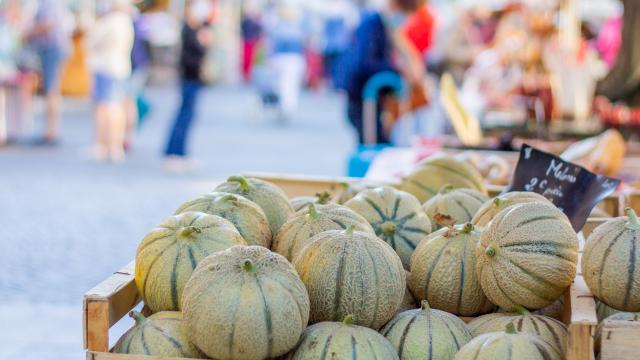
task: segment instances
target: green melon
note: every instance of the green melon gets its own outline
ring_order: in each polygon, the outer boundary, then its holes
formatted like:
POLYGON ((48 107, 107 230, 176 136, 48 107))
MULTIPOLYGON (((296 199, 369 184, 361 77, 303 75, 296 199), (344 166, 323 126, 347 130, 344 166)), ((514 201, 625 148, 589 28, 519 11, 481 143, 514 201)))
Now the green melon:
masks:
POLYGON ((508 324, 513 324, 518 332, 526 332, 535 334, 554 346, 564 354, 566 352, 568 335, 566 326, 562 322, 545 316, 532 314, 524 308, 519 308, 518 313, 502 313, 490 314, 478 317, 471 321, 468 326, 474 336, 478 336, 482 334, 500 331, 508 324))
POLYGON ((417 246, 432 230, 431 222, 423 211, 420 204, 416 198, 410 194, 390 187, 381 187, 379 188, 362 191, 352 199, 348 201, 345 205, 364 217, 373 227, 377 235, 389 244, 399 255, 405 268, 409 270, 411 255, 417 246))
POLYGON ((489 200, 487 196, 475 190, 469 189, 453 189, 449 186, 445 186, 439 193, 424 204, 424 211, 430 219, 432 224, 435 224, 435 229, 440 229, 442 226, 438 224, 435 218, 436 214, 452 217, 458 225, 470 222, 475 214, 485 202, 489 200))
POLYGON ((184 286, 198 263, 209 255, 236 245, 246 245, 245 241, 232 223, 218 216, 195 212, 187 212, 169 218, 162 222, 143 239, 137 250, 135 265, 135 283, 142 298, 153 312, 181 309, 181 297, 184 286))
POLYGON ((162 357, 202 358, 203 354, 190 342, 181 312, 159 312, 147 318, 138 312, 132 311, 129 315, 135 319, 135 325, 130 329, 120 338, 111 351, 115 353, 148 355, 162 357))
POLYGON ((365 327, 354 325, 353 316, 347 316, 343 322, 322 322, 308 327, 304 333, 297 348, 286 357, 287 360, 309 360, 313 359, 326 360, 367 360, 378 359, 391 360, 398 359, 398 355, 395 349, 388 340, 374 330, 365 327))
POLYGON ((608 306, 604 303, 597 299, 596 300, 596 310, 598 322, 602 321, 606 318, 610 316, 622 312, 620 311, 608 306))
POLYGON ((279 229, 288 219, 293 213, 293 209, 284 191, 278 187, 266 181, 252 178, 245 178, 241 177, 230 177, 226 182, 219 185, 214 191, 232 193, 240 195, 254 202, 262 208, 269 222, 273 234, 276 234, 279 229))
POLYGON ((455 360, 561 360, 563 357, 558 349, 541 338, 533 334, 524 332, 520 333, 516 331, 513 324, 508 324, 506 331, 489 333, 483 334, 475 338, 461 348, 459 352, 455 355, 455 360))
POLYGON ((458 350, 472 339, 471 334, 462 320, 446 312, 429 308, 429 303, 423 300, 421 309, 409 310, 399 314, 380 331, 392 344, 397 350, 401 360, 442 359, 452 359, 458 350))
POLYGON ((354 226, 356 231, 362 231, 375 234, 370 224, 360 215, 345 206, 334 204, 319 205, 309 204, 307 212, 298 212, 285 223, 277 234, 274 241, 272 250, 286 257, 292 262, 295 258, 310 241, 314 236, 328 230, 343 230, 352 225, 354 226))
POLYGON ((495 304, 507 310, 515 310, 520 305, 529 309, 539 309, 549 305, 558 299, 571 284, 576 274, 578 243, 577 236, 566 216, 554 206, 543 203, 533 202, 513 206, 499 212, 482 234, 476 253, 478 257, 476 269, 481 286, 487 297, 495 304))
POLYGON ((365 190, 374 189, 381 186, 380 184, 376 184, 363 181, 358 181, 351 183, 342 183, 343 191, 338 194, 334 199, 334 202, 342 205, 353 198, 360 192, 365 190))
POLYGON ((201 262, 185 286, 183 297, 184 316, 191 341, 209 357, 222 360, 244 360, 273 358, 284 354, 293 349, 307 325, 309 314, 309 300, 306 289, 292 266, 284 257, 259 246, 236 246, 224 251, 211 255, 201 262))
POLYGON ((533 314, 541 315, 555 319, 561 321, 563 320, 564 308, 564 296, 560 297, 560 298, 550 305, 540 309, 533 312, 533 314))
POLYGON ((297 197, 290 200, 290 203, 294 211, 297 212, 307 208, 309 204, 325 205, 329 203, 331 199, 331 195, 327 192, 317 193, 316 196, 310 197, 309 196, 297 197))
POLYGON ((176 210, 176 214, 192 211, 196 211, 219 216, 228 220, 234 225, 249 245, 259 245, 269 248, 273 237, 270 226, 265 214, 259 206, 253 202, 241 196, 234 194, 217 192, 213 192, 186 202, 176 210))
POLYGON ((630 312, 640 312, 640 222, 632 209, 627 208, 627 217, 620 217, 612 219, 597 227, 587 239, 582 259, 582 273, 586 283, 594 295, 601 301, 614 309, 630 312))
POLYGON ((484 294, 476 275, 476 257, 475 250, 481 234, 474 229, 472 224, 467 224, 439 230, 427 237, 418 247, 412 256, 411 265, 411 276, 409 280, 409 287, 418 300, 428 300, 432 307, 462 316, 474 316, 492 311, 495 307, 484 294))
POLYGON ((473 167, 467 163, 448 156, 439 156, 427 159, 420 163, 416 167, 407 177, 403 179, 402 190, 410 193, 417 197, 420 202, 423 203, 437 195, 440 189, 446 185, 450 185, 454 188, 467 188, 476 190, 484 194, 488 194, 480 173, 473 167))
POLYGON ((406 271, 405 272, 405 278, 407 282, 407 286, 405 288, 404 295, 401 303, 399 307, 396 312, 396 315, 400 313, 405 311, 410 310, 417 308, 417 303, 409 288, 408 283, 410 277, 410 273, 406 271))
POLYGON ((356 324, 378 329, 393 317, 401 303, 406 286, 405 275, 400 259, 390 246, 370 233, 355 232, 351 226, 347 231, 337 230, 326 231, 314 237, 296 258, 294 264, 309 293, 311 304, 310 322, 315 323, 323 321, 336 321, 350 314, 354 314, 356 324))
POLYGON ((510 192, 499 196, 484 203, 474 216, 471 222, 478 227, 486 227, 497 214, 501 211, 515 205, 524 203, 539 202, 550 204, 552 203, 541 195, 533 192, 510 192))

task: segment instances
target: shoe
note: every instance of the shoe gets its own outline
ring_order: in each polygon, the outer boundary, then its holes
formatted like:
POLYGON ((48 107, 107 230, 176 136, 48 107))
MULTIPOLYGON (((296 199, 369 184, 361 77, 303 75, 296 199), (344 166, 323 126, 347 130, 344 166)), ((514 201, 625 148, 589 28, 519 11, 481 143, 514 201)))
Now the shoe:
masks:
POLYGON ((167 156, 164 165, 167 172, 175 174, 185 174, 192 173, 198 170, 200 166, 199 161, 185 157, 177 156, 167 156))

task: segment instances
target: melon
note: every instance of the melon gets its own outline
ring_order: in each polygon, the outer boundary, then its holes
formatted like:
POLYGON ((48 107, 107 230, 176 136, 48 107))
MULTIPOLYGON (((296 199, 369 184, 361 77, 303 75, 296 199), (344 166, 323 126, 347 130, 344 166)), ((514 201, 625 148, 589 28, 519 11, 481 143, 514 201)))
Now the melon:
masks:
POLYGON ((306 212, 298 212, 285 223, 275 237, 272 248, 276 252, 284 256, 292 262, 300 252, 310 241, 314 236, 328 230, 344 230, 353 224, 355 231, 362 231, 375 234, 373 229, 369 223, 360 215, 345 206, 334 204, 320 205, 308 204, 306 212))
POLYGON ((564 296, 560 297, 560 298, 550 305, 540 309, 533 312, 533 314, 541 315, 555 319, 561 321, 563 320, 564 308, 564 296))
POLYGON ((287 360, 308 360, 312 359, 327 360, 364 360, 379 359, 390 360, 399 359, 396 350, 387 339, 375 331, 366 327, 355 325, 353 316, 349 315, 341 322, 322 322, 308 327, 304 332, 297 348, 286 357, 287 360))
POLYGON ((327 192, 322 192, 324 193, 319 193, 312 197, 309 196, 297 197, 290 200, 290 203, 295 213, 308 207, 308 204, 318 204, 323 205, 328 203, 331 199, 331 195, 327 192))
POLYGON ((309 293, 311 304, 310 322, 337 321, 350 314, 354 315, 356 324, 369 327, 377 330, 393 317, 401 303, 406 286, 404 269, 399 258, 390 246, 370 233, 354 231, 353 225, 346 230, 330 230, 316 235, 295 259, 294 264, 309 293))
POLYGON ((500 313, 481 316, 471 321, 468 326, 474 336, 478 336, 482 334, 500 331, 508 324, 513 324, 518 332, 528 332, 537 335, 549 343, 553 345, 564 354, 566 352, 568 335, 566 326, 562 322, 545 316, 532 314, 524 308, 520 307, 517 313, 500 313))
POLYGON ((276 234, 279 229, 288 219, 293 213, 293 209, 284 191, 275 185, 263 180, 238 176, 228 178, 227 182, 220 184, 214 191, 238 194, 254 202, 262 208, 269 222, 273 234, 276 234))
POLYGON ((409 288, 409 283, 408 282, 410 277, 410 273, 405 271, 405 278, 407 282, 407 286, 405 288, 404 295, 401 303, 399 307, 396 312, 396 314, 398 314, 405 311, 410 310, 417 308, 417 303, 409 288))
POLYGON ((424 204, 424 211, 430 219, 436 230, 442 227, 435 220, 435 215, 438 214, 451 217, 458 224, 462 224, 470 222, 475 214, 486 201, 490 200, 487 196, 475 190, 469 189, 454 189, 450 186, 445 186, 439 193, 424 204))
POLYGON ((632 208, 626 209, 627 216, 612 219, 597 227, 587 239, 582 259, 582 273, 586 283, 594 295, 605 304, 617 310, 629 312, 640 312, 640 222, 632 208))
POLYGON ((199 262, 210 254, 227 249, 236 245, 246 245, 246 242, 232 223, 218 216, 205 214, 200 212, 187 212, 166 219, 148 234, 144 238, 138 248, 135 261, 135 283, 142 298, 153 312, 181 309, 181 297, 184 286, 199 262))
POLYGON ((602 321, 606 318, 610 316, 622 312, 620 311, 608 306, 604 303, 597 299, 596 300, 596 311, 598 322, 602 321))
POLYGON ((399 255, 405 268, 409 270, 411 255, 417 246, 432 230, 432 225, 422 208, 418 200, 410 194, 390 187, 379 187, 379 188, 362 191, 352 199, 348 201, 345 205, 364 217, 373 227, 377 236, 389 244, 399 255))
POLYGON ((253 202, 241 196, 234 194, 217 192, 213 192, 186 202, 176 210, 176 214, 193 211, 201 212, 222 217, 230 221, 240 233, 249 245, 258 245, 266 247, 270 247, 272 236, 270 226, 265 214, 259 206, 253 202))
POLYGON ((439 310, 431 309, 427 301, 423 301, 420 309, 409 310, 399 314, 381 330, 381 334, 385 336, 397 350, 401 360, 436 359, 452 359, 458 350, 472 339, 472 335, 462 320, 451 314, 439 310))
POLYGON ((552 203, 541 195, 533 192, 510 192, 499 196, 484 203, 474 216, 471 222, 478 227, 486 227, 493 218, 501 211, 515 205, 524 203, 539 202, 550 204, 552 203))
POLYGON ((439 190, 446 185, 450 185, 454 188, 467 188, 476 190, 484 194, 488 194, 480 173, 472 166, 467 163, 448 156, 436 156, 423 161, 402 181, 402 190, 413 194, 422 204, 438 194, 439 190))
POLYGON ((138 312, 132 311, 129 315, 135 319, 135 325, 124 334, 118 341, 113 348, 111 352, 116 353, 148 355, 162 357, 199 358, 203 357, 202 353, 192 344, 188 337, 186 327, 183 321, 183 316, 181 312, 165 311, 156 313, 147 318, 138 312))
POLYGON ((309 297, 304 286, 292 265, 282 256, 259 246, 236 246, 224 251, 213 254, 201 262, 185 286, 183 297, 184 316, 191 341, 209 357, 221 360, 243 360, 272 358, 285 354, 294 348, 307 325, 309 314, 309 297))
POLYGON ((541 338, 533 334, 524 332, 517 332, 513 324, 507 324, 506 331, 487 333, 476 337, 460 349, 456 355, 454 360, 561 360, 563 357, 558 349, 541 338))
POLYGON ((470 223, 442 229, 428 236, 418 247, 411 257, 411 276, 409 280, 409 287, 418 300, 427 300, 433 308, 442 310, 461 316, 474 316, 492 311, 495 307, 484 294, 476 275, 476 255, 475 250, 480 238, 480 234, 470 223))
POLYGON ((342 188, 343 186, 343 191, 336 196, 333 201, 339 204, 344 204, 355 196, 362 191, 376 188, 382 185, 363 181, 358 181, 351 183, 341 183, 342 188))
POLYGON ((558 299, 571 284, 576 274, 578 251, 578 243, 577 236, 566 216, 553 205, 534 202, 515 205, 499 212, 482 234, 476 252, 478 257, 476 266, 478 279, 484 292, 491 302, 509 311, 517 309, 519 305, 534 310, 548 306, 558 299))

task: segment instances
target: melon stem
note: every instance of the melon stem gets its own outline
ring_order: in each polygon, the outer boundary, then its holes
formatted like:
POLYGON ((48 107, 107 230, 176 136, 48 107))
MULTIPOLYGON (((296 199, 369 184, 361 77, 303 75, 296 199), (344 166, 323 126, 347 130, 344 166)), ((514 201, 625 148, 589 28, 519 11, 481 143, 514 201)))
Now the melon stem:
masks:
POLYGON ((233 194, 229 194, 220 198, 220 201, 225 202, 236 202, 238 198, 237 197, 237 196, 233 194))
POLYGON ((492 257, 496 255, 497 251, 496 247, 492 245, 490 245, 490 246, 486 248, 485 253, 487 256, 492 257))
POLYGON ((530 314, 529 310, 524 307, 520 305, 516 305, 514 309, 515 312, 520 315, 525 316, 530 314))
POLYGON ((243 262, 243 269, 244 271, 252 273, 256 271, 255 266, 251 260, 247 259, 243 262))
POLYGON ((239 184, 239 188, 244 191, 249 190, 251 186, 250 185, 246 178, 241 176, 231 176, 233 177, 229 177, 227 181, 230 182, 235 182, 239 184))
POLYGON ((386 235, 388 236, 392 236, 396 233, 397 227, 397 225, 389 220, 381 225, 382 232, 386 235))
POLYGON ((314 204, 313 203, 309 203, 308 206, 308 215, 310 220, 313 221, 317 219, 318 217, 318 213, 314 204))
POLYGON ((191 237, 194 233, 200 233, 201 231, 202 230, 194 226, 188 226, 190 227, 185 227, 181 229, 179 233, 180 237, 187 238, 191 237))
POLYGON ((631 207, 625 209, 628 218, 628 222, 626 226, 628 228, 634 230, 640 230, 640 222, 635 212, 631 207))
POLYGON ((504 200, 498 197, 493 199, 493 203, 495 207, 499 208, 503 205, 504 201, 504 200))
POLYGON ((427 300, 423 300, 421 303, 421 309, 422 311, 426 311, 430 310, 430 306, 427 300))
POLYGON ((349 225, 346 230, 346 234, 350 236, 353 235, 353 234, 355 230, 355 225, 349 225))
POLYGON ((466 223, 468 224, 465 224, 462 230, 462 231, 464 234, 468 234, 472 232, 474 229, 474 225, 470 223, 466 223))
POLYGON ((346 315, 343 321, 344 324, 349 325, 354 325, 355 319, 353 314, 348 314, 350 315, 346 315))
POLYGON ((516 334, 517 332, 513 323, 510 323, 506 325, 505 332, 508 334, 516 334))
POLYGON ((317 193, 316 196, 318 200, 317 203, 323 205, 328 203, 331 198, 331 195, 327 192, 323 192, 321 193, 317 193))
POLYGON ((129 316, 135 320, 137 326, 141 324, 148 319, 141 313, 136 311, 131 311, 129 314, 129 316))
POLYGON ((439 194, 446 194, 450 192, 454 189, 453 185, 449 184, 445 184, 439 191, 439 194))

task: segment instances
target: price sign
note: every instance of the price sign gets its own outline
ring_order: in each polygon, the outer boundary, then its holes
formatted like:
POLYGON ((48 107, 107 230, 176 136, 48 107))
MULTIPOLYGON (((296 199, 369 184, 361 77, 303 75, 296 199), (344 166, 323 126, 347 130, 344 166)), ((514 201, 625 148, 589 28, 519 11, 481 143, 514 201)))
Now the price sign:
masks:
POLYGON ((620 180, 594 174, 580 166, 566 161, 556 156, 534 148, 526 144, 521 148, 520 156, 511 185, 504 191, 527 191, 539 193, 551 201, 568 216, 575 231, 581 230, 594 207, 605 198, 614 192, 620 183, 620 180))

